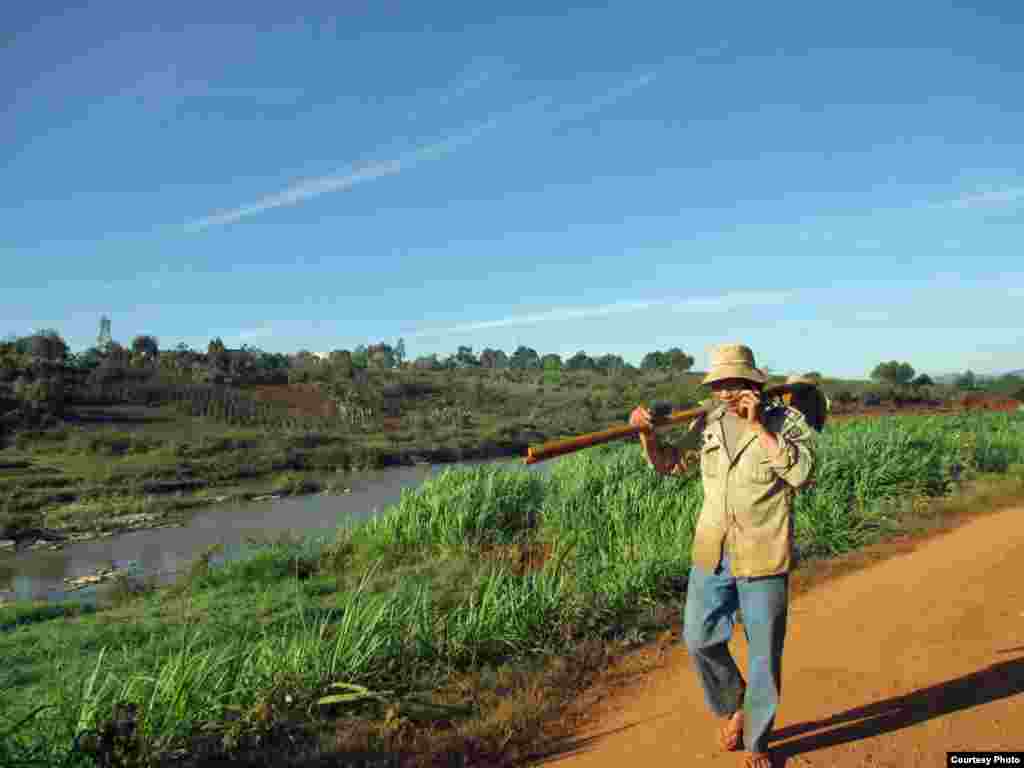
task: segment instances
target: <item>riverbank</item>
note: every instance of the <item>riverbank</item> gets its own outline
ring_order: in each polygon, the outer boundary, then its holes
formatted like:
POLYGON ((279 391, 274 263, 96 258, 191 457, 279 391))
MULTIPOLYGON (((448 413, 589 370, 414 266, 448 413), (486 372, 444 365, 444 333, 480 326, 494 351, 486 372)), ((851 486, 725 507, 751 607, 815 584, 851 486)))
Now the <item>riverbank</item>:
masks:
MULTIPOLYGON (((135 420, 135 431, 65 427, 20 434, 14 445, 0 451, 0 552, 29 549, 59 549, 72 543, 105 538, 133 531, 178 526, 200 507, 291 496, 344 493, 354 477, 373 469, 495 460, 520 460, 529 446, 568 435, 556 425, 545 433, 529 425, 498 430, 515 437, 496 439, 492 424, 483 432, 374 435, 303 432, 274 433, 201 424, 152 408, 144 409, 149 422, 118 407, 118 418, 135 420)), ((841 414, 833 422, 898 415, 895 410, 884 413, 841 414)), ((607 427, 608 420, 579 425, 580 431, 607 427)))
POLYGON ((94 432, 64 428, 20 436, 19 444, 0 452, 0 551, 30 548, 58 549, 67 544, 139 530, 177 525, 195 509, 215 504, 322 493, 343 494, 353 478, 370 469, 522 457, 528 444, 550 438, 542 433, 528 431, 518 440, 464 439, 443 444, 387 447, 370 438, 354 445, 350 437, 334 434, 303 433, 278 435, 238 430, 203 435, 190 442, 144 433, 94 432))
MULTIPOLYGON (((12 600, 45 599, 54 603, 69 599, 68 586, 112 569, 126 572, 134 578, 153 577, 163 585, 185 570, 212 545, 219 544, 226 549, 218 558, 230 559, 240 554, 252 537, 272 537, 283 532, 306 532, 333 533, 340 524, 365 520, 399 501, 402 493, 412 491, 447 469, 479 465, 471 461, 453 465, 422 465, 362 471, 348 474, 345 491, 333 495, 321 493, 229 502, 194 510, 183 516, 181 524, 67 544, 57 549, 33 549, 0 555, 0 603, 12 600)), ((75 595, 74 599, 97 606, 106 605, 110 592, 111 573, 97 585, 75 595)), ((516 460, 489 462, 519 472, 549 474, 561 459, 527 466, 516 460)))
MULTIPOLYGON (((308 765, 343 750, 388 750, 416 756, 417 765, 455 750, 487 766, 521 758, 552 737, 563 708, 626 650, 665 637, 682 608, 694 521, 701 501, 699 482, 653 475, 634 445, 608 445, 563 459, 549 476, 490 467, 444 472, 380 516, 321 540, 282 541, 262 548, 249 560, 211 569, 207 557, 175 589, 155 590, 125 583, 125 602, 116 610, 77 614, 72 606, 11 606, 0 610, 0 650, 10 662, 1 691, 12 723, 41 706, 51 706, 16 731, 1 727, 0 759, 34 755, 54 760, 65 757, 77 732, 108 722, 118 701, 137 703, 137 745, 168 764, 197 765, 218 750, 254 765, 259 751, 276 765, 308 765)), ((1014 415, 979 414, 936 418, 910 417, 837 425, 820 436, 817 483, 796 499, 797 542, 802 568, 900 533, 944 513, 929 503, 994 473, 1023 490, 1024 418, 1014 415)))

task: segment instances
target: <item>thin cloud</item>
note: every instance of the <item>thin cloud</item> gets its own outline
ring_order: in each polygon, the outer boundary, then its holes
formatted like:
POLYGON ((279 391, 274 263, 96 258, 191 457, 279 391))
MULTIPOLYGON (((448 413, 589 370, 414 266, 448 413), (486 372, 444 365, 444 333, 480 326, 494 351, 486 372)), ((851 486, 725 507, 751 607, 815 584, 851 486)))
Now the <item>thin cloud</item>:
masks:
MULTIPOLYGON (((251 204, 203 217, 186 223, 185 232, 197 233, 218 225, 234 223, 244 218, 277 208, 296 204, 330 192, 346 190, 364 182, 398 174, 424 160, 444 155, 470 143, 500 122, 497 117, 479 124, 464 134, 454 136, 440 142, 420 147, 398 159, 370 164, 362 168, 301 182, 251 204)), ((631 78, 584 105, 569 107, 554 117, 554 126, 587 116, 620 100, 653 82, 658 73, 651 72, 638 77, 631 78)), ((490 76, 484 71, 462 84, 462 89, 480 87, 490 76)), ((541 97, 530 102, 524 109, 528 110, 549 101, 550 97, 541 97)))
MULTIPOLYGON (((503 60, 491 57, 481 60, 477 60, 444 88, 436 98, 436 105, 446 107, 453 102, 462 99, 467 95, 476 91, 500 74, 507 74, 510 68, 503 60)), ((411 109, 406 114, 408 120, 413 121, 418 120, 421 115, 421 109, 411 109)))
POLYGON ((876 239, 860 239, 855 242, 855 247, 863 249, 876 249, 881 247, 881 242, 876 239))
POLYGON ((658 72, 650 72, 643 75, 631 78, 620 84, 610 89, 600 96, 582 105, 570 106, 565 108, 555 117, 555 127, 589 116, 600 110, 610 106, 652 83, 658 76, 658 72))
POLYGON ((273 334, 273 328, 269 327, 258 327, 260 328, 255 328, 240 330, 235 334, 235 338, 242 340, 246 340, 262 338, 270 338, 273 334))
POLYGON ((693 53, 695 59, 710 58, 715 58, 725 53, 729 47, 729 43, 724 41, 717 46, 699 48, 693 53))
POLYGON ((990 207, 1011 204, 1024 199, 1024 187, 1017 187, 998 190, 988 190, 980 192, 966 194, 954 200, 938 204, 936 207, 942 208, 965 209, 983 207, 990 207))
POLYGON ((853 320, 855 324, 870 325, 882 325, 890 323, 890 312, 882 310, 863 310, 855 313, 853 320))
POLYGON ((409 338, 419 338, 471 332, 511 326, 533 325, 632 313, 662 307, 681 312, 722 312, 745 306, 754 306, 785 303, 790 294, 779 292, 738 292, 719 296, 684 299, 670 299, 635 302, 619 302, 610 304, 586 307, 554 309, 546 312, 510 316, 501 319, 470 322, 447 327, 417 331, 411 334, 409 338))
POLYGON ((454 100, 459 99, 483 86, 486 83, 493 78, 494 72, 489 69, 485 69, 461 78, 454 86, 441 95, 439 102, 441 105, 445 105, 454 100))
POLYGON ((273 209, 302 202, 329 192, 345 190, 364 182, 387 176, 395 175, 424 160, 450 153, 460 147, 470 143, 496 124, 496 120, 491 120, 477 126, 466 133, 448 138, 443 141, 420 147, 402 157, 392 160, 370 164, 360 169, 337 175, 326 176, 302 182, 251 204, 195 220, 186 224, 186 232, 197 233, 216 225, 233 223, 241 219, 273 209))

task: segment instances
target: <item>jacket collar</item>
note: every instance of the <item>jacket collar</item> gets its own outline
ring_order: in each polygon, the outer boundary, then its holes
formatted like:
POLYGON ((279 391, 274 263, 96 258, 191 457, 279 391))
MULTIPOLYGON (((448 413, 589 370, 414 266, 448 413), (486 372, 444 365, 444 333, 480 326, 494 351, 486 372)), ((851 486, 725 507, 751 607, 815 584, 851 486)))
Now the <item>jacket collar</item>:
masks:
POLYGON ((757 439, 757 434, 755 430, 751 429, 747 429, 744 433, 742 437, 738 442, 735 448, 734 454, 731 458, 730 464, 731 466, 735 465, 741 455, 748 446, 757 439))
MULTIPOLYGON (((722 420, 726 412, 725 404, 720 404, 707 414, 707 426, 714 430, 720 442, 724 445, 725 441, 722 420)), ((755 430, 746 430, 734 448, 733 456, 729 457, 730 467, 734 466, 746 448, 758 438, 755 430)), ((765 414, 776 407, 775 403, 769 401, 765 406, 765 414)))
POLYGON ((707 423, 710 424, 721 420, 726 411, 725 403, 718 403, 713 409, 708 412, 707 417, 707 423))

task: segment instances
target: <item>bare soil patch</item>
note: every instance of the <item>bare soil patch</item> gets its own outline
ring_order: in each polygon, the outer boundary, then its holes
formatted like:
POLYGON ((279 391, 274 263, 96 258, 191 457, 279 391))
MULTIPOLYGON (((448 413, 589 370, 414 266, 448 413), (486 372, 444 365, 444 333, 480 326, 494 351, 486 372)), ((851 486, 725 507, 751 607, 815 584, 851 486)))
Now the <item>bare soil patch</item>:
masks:
POLYGON ((288 407, 291 413, 297 416, 330 417, 336 415, 337 407, 333 400, 326 396, 316 385, 308 384, 293 384, 289 385, 257 385, 246 390, 253 398, 259 401, 280 404, 288 407))

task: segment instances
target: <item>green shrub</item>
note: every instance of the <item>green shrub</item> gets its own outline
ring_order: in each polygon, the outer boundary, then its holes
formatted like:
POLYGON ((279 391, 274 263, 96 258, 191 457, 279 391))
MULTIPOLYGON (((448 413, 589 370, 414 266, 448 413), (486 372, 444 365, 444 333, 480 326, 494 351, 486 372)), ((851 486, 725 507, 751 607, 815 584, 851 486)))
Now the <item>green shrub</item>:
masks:
POLYGON ((156 440, 138 435, 121 432, 83 432, 76 433, 69 441, 69 446, 73 452, 91 455, 111 457, 121 456, 131 453, 144 453, 160 445, 156 440))
POLYGON ((294 494, 311 493, 321 490, 321 486, 319 482, 311 478, 305 476, 297 472, 286 472, 275 480, 273 488, 276 493, 294 494))

